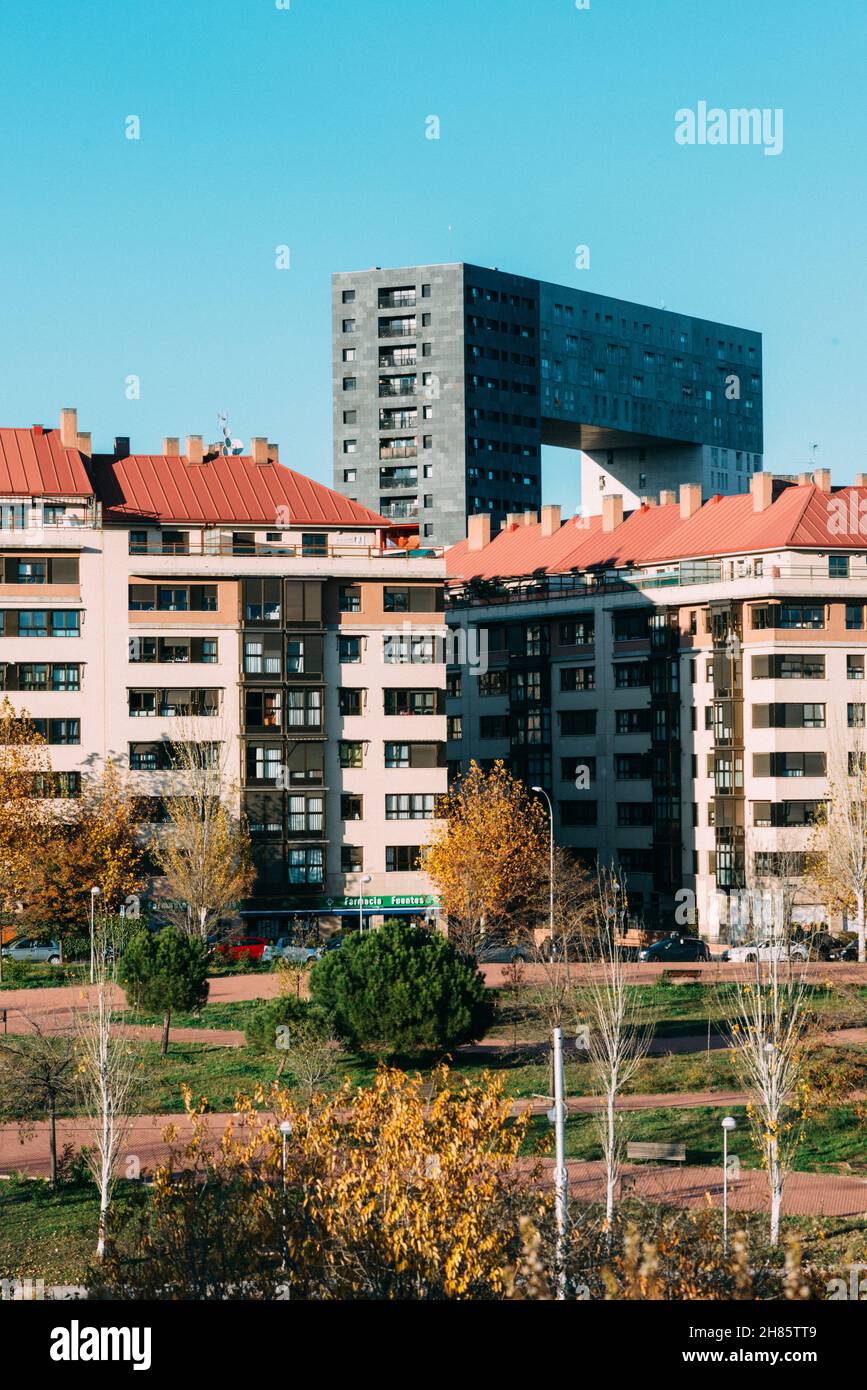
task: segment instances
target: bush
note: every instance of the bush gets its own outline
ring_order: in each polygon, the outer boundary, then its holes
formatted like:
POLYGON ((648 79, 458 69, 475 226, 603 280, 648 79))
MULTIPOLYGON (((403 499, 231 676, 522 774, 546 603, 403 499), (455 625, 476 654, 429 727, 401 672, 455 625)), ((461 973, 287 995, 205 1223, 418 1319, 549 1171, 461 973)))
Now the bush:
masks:
POLYGON ((311 1000, 332 1020, 336 1033, 356 1048, 369 1048, 381 1055, 414 1055, 422 1052, 448 1050, 483 1036, 493 1020, 494 1007, 479 970, 437 933, 387 922, 380 930, 349 936, 341 950, 329 954, 314 966, 311 976, 311 1000))
POLYGON ((254 1011, 245 1027, 245 1037, 249 1046, 261 1051, 269 1051, 277 1047, 278 1027, 291 1027, 308 1019, 310 1014, 310 1006, 308 1002, 293 995, 285 995, 263 1002, 254 1011))

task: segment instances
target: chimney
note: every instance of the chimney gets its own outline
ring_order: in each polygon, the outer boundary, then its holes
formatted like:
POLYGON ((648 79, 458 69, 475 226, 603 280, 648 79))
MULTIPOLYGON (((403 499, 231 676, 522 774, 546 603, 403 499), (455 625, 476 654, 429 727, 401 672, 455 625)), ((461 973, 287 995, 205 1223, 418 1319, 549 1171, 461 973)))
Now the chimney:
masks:
POLYGON ((279 463, 279 446, 277 442, 268 441, 268 450, 269 456, 274 463, 279 463))
POLYGON ((61 410, 60 423, 60 435, 62 448, 76 448, 78 432, 77 421, 77 408, 66 408, 61 410))
POLYGON ((641 496, 640 501, 643 507, 648 508, 657 507, 657 498, 650 496, 641 496))
POLYGON ((202 464, 204 455, 203 438, 200 434, 196 436, 186 436, 185 451, 189 464, 202 464))
POLYGON ((855 486, 861 488, 867 487, 867 474, 860 473, 855 476, 855 486))
POLYGON ((78 432, 76 436, 76 447, 80 453, 90 457, 92 453, 91 432, 78 432))
POLYGON ((524 524, 524 513, 508 513, 506 517, 506 527, 512 526, 519 527, 524 524))
POLYGON ((478 514, 468 517, 468 550, 472 552, 480 551, 490 543, 491 533, 491 517, 487 514, 478 514))
POLYGON ((813 480, 818 489, 823 493, 830 494, 831 490, 831 473, 829 469, 817 469, 813 475, 813 480))
POLYGON ((560 529, 561 521, 561 510, 559 505, 544 505, 541 510, 541 533, 542 537, 549 537, 560 529))
POLYGON ((129 457, 130 453, 130 437, 115 437, 114 446, 114 455, 116 460, 129 457))
POLYGON ((773 475, 764 473, 754 473, 750 480, 750 491, 752 496, 754 513, 762 512, 768 509, 773 501, 773 475))
POLYGON ((812 476, 808 473, 803 472, 798 475, 798 485, 804 486, 812 483, 812 476))
POLYGON ((680 516, 682 520, 686 520, 693 516, 702 506, 702 496, 701 485, 697 483, 686 483, 680 485, 680 516))
POLYGON ((176 457, 180 454, 179 437, 164 437, 163 444, 163 456, 176 457))
POLYGON ((523 514, 523 525, 528 526, 535 524, 538 520, 538 514, 533 510, 525 510, 523 514))
POLYGON ((675 490, 661 490, 659 497, 659 506, 674 505, 677 500, 677 496, 675 490))
POLYGON ((624 510, 622 494, 605 494, 602 499, 602 529, 604 533, 611 532, 622 523, 624 510))
POLYGON ((32 431, 35 437, 40 437, 43 435, 44 431, 42 424, 34 424, 32 427, 32 431))
POLYGON ((268 463, 268 442, 266 437, 253 437, 251 443, 251 451, 252 459, 255 464, 263 465, 268 463))

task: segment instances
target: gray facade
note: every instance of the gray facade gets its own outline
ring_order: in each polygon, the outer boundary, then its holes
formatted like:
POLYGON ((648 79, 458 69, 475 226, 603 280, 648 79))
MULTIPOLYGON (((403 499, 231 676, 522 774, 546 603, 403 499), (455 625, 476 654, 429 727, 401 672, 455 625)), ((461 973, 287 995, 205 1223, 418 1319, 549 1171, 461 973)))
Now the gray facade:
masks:
POLYGON ((604 491, 623 493, 627 508, 641 496, 699 481, 705 494, 741 492, 762 462, 762 343, 758 333, 472 265, 456 264, 343 273, 333 276, 334 487, 395 520, 407 520, 431 545, 450 545, 465 536, 467 515, 488 513, 495 530, 509 514, 538 509, 541 503, 541 449, 544 444, 573 448, 581 454, 583 511, 598 512, 604 491))

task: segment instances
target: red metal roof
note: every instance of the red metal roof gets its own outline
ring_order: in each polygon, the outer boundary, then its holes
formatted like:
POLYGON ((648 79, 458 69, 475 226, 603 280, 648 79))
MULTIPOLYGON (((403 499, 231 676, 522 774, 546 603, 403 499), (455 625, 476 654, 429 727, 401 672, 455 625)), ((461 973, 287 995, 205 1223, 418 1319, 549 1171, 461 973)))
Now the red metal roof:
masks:
POLYGON ((681 519, 679 503, 634 509, 613 531, 603 532, 601 516, 569 518, 551 537, 542 537, 540 523, 503 529, 484 549, 470 552, 466 538, 446 552, 448 574, 453 579, 502 578, 532 574, 540 569, 552 574, 598 567, 611 568, 696 558, 720 557, 786 549, 867 550, 867 489, 852 487, 825 493, 812 483, 782 487, 768 508, 756 513, 751 493, 709 499, 689 518, 681 519))
POLYGON ((31 428, 0 428, 0 495, 84 497, 93 495, 93 490, 82 457, 78 450, 65 448, 60 444, 60 431, 53 429, 40 432, 31 428))
POLYGON ((124 522, 139 519, 184 523, 219 524, 253 524, 271 527, 294 525, 343 525, 366 528, 389 526, 388 521, 364 506, 276 462, 256 465, 250 456, 222 456, 208 455, 203 464, 191 464, 186 456, 134 455, 120 459, 98 458, 92 463, 96 485, 104 504, 106 521, 124 522))

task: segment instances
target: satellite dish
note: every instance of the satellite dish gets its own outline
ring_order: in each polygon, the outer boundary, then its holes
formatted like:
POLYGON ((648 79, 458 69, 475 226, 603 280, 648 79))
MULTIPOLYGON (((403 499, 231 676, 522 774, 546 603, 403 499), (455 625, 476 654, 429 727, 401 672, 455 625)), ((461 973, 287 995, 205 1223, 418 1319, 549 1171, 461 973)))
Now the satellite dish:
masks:
POLYGON ((222 456, 235 456, 243 454, 246 446, 244 442, 236 438, 232 438, 228 423, 228 416, 224 413, 219 413, 218 418, 223 436, 221 447, 222 456))

